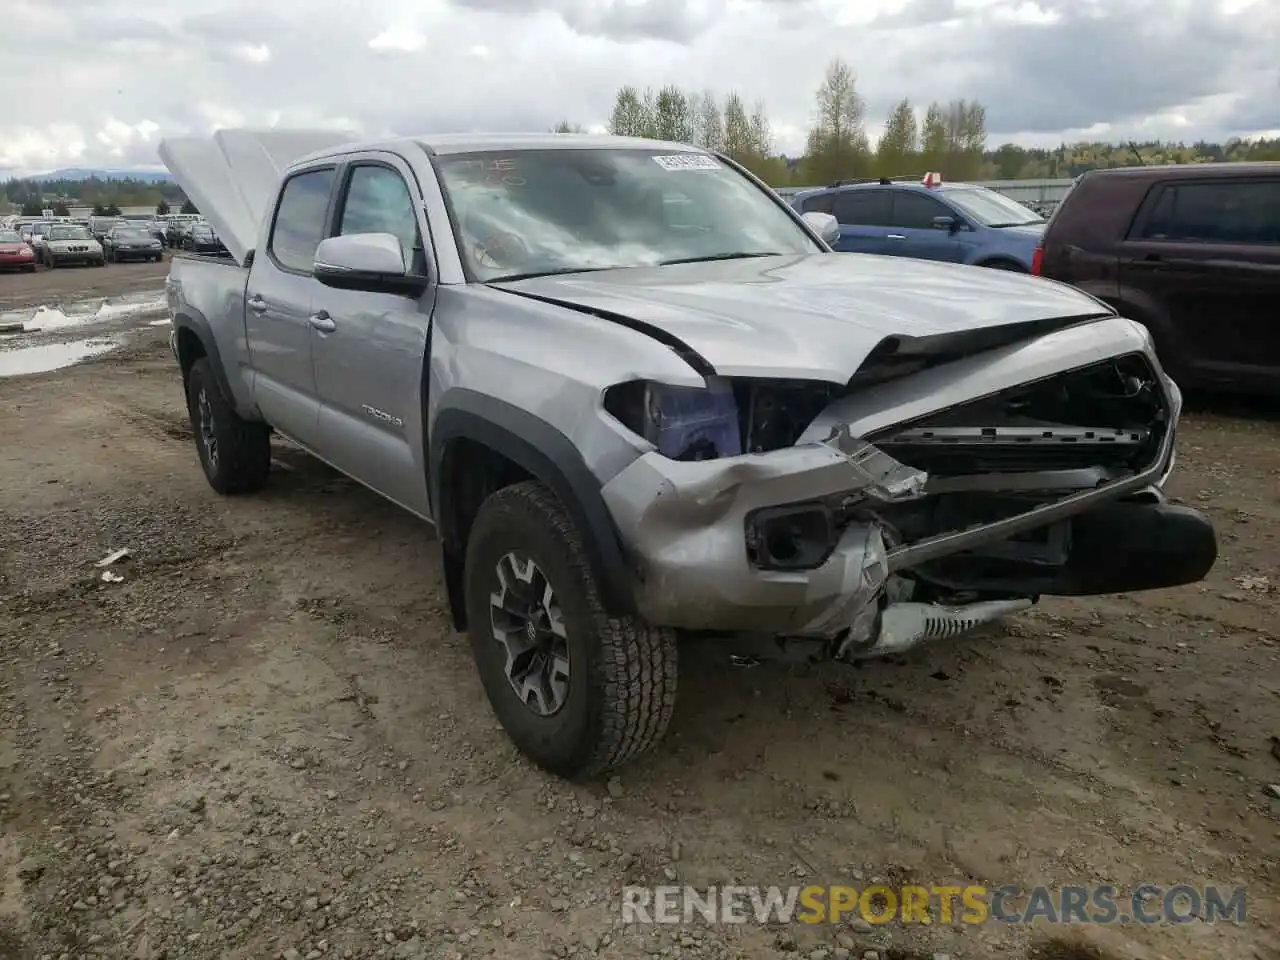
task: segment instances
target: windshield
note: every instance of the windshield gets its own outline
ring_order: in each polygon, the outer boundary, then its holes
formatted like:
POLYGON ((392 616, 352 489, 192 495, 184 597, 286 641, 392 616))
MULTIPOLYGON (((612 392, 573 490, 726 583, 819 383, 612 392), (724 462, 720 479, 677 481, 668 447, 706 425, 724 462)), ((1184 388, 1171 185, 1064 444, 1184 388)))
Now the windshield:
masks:
POLYGON ((126 228, 117 228, 112 231, 112 236, 116 238, 133 239, 150 239, 150 235, 146 230, 135 227, 130 227, 126 228))
POLYGON ((434 160, 448 201, 459 248, 470 275, 481 282, 545 274, 776 254, 817 253, 821 248, 787 212, 753 183, 709 155, 605 148, 524 150, 437 156, 434 160))
POLYGON ((1045 219, 1034 211, 992 190, 976 187, 944 189, 947 198, 964 212, 987 227, 1002 227, 1039 224, 1045 223, 1045 219))
POLYGON ((7 230, 0 230, 0 243, 18 243, 22 242, 22 238, 17 232, 5 229, 7 230))
POLYGON ((90 239, 90 235, 87 229, 83 227, 71 226, 63 226, 59 227, 54 227, 49 230, 49 240, 85 240, 90 239))

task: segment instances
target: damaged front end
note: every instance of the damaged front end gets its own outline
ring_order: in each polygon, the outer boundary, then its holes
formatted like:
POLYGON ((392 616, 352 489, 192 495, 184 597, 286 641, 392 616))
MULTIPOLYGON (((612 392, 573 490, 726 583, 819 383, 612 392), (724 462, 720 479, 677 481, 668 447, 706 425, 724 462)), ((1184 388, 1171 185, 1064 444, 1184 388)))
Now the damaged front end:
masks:
POLYGON ((653 622, 685 629, 815 639, 833 656, 849 660, 901 652, 924 640, 947 638, 1023 608, 1045 594, 1084 595, 1171 586, 1201 580, 1217 558, 1213 528, 1198 513, 1166 503, 1159 489, 1170 469, 1181 395, 1161 370, 1143 327, 1113 316, 974 355, 930 356, 900 348, 871 358, 847 385, 709 378, 705 391, 634 382, 613 387, 605 396, 605 410, 654 446, 606 483, 603 492, 633 562, 639 610, 653 622))

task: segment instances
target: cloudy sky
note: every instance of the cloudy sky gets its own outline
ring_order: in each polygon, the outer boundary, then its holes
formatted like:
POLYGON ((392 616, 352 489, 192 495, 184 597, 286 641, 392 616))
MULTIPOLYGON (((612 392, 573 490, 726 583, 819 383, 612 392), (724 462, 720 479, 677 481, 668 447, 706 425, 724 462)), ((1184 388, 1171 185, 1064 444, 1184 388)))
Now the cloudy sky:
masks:
POLYGON ((973 97, 987 104, 990 141, 1041 145, 1082 138, 1220 139, 1280 129, 1280 0, 377 0, 0 0, 0 57, 8 83, 0 110, 0 176, 70 166, 155 167, 157 139, 243 125, 336 126, 372 135, 453 130, 540 130, 566 118, 589 127, 605 122, 619 84, 738 90, 748 101, 766 101, 780 150, 799 149, 824 67, 837 54, 854 66, 874 131, 894 101, 973 97))

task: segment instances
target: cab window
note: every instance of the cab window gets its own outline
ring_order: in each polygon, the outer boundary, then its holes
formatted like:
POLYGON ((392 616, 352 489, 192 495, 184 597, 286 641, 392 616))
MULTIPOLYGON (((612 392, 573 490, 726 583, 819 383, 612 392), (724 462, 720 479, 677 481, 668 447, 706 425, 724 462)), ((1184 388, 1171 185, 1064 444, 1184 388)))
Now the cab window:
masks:
POLYGON ((312 273, 315 252, 325 233, 329 199, 335 176, 334 168, 326 168, 293 175, 284 185, 268 245, 270 253, 283 268, 297 272, 312 273))
POLYGON ((394 235, 399 241, 407 264, 414 265, 416 253, 422 248, 417 218, 411 194, 402 177, 393 169, 379 165, 366 164, 352 167, 339 225, 339 235, 370 233, 384 233, 394 235))

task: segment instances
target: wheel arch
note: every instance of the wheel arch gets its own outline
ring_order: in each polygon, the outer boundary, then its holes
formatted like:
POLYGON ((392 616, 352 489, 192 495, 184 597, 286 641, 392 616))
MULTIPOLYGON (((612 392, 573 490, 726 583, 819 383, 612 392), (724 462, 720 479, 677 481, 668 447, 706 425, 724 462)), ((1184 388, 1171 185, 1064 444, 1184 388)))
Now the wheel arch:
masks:
POLYGON ((541 482, 557 496, 580 533, 605 611, 617 616, 635 613, 635 602, 621 543, 603 498, 600 485, 571 441, 552 425, 525 410, 489 396, 468 390, 450 390, 447 404, 438 413, 431 428, 428 454, 430 499, 444 558, 446 586, 454 625, 460 631, 467 628, 462 576, 467 539, 483 498, 503 487, 529 478, 541 482))
POLYGON ((1031 273, 1028 267, 1010 256, 1002 254, 988 256, 976 262, 976 266, 995 269, 1002 269, 1024 273, 1031 273))
POLYGON ((175 349, 185 387, 192 365, 201 357, 208 357, 220 390, 229 401, 234 402, 235 394, 231 389, 215 338, 207 320, 197 313, 187 310, 181 310, 173 316, 174 340, 175 349))

